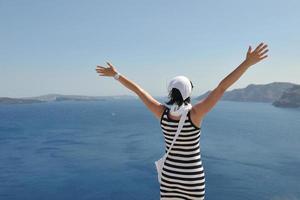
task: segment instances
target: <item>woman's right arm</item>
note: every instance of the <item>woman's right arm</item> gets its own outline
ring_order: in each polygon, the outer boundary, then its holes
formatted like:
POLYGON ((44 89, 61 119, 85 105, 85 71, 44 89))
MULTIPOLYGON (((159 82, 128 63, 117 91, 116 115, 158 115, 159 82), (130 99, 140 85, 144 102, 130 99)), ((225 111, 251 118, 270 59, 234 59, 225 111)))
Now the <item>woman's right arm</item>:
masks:
POLYGON ((240 78, 249 67, 259 62, 268 56, 265 54, 268 52, 267 45, 263 43, 262 43, 256 47, 254 51, 251 52, 251 47, 250 45, 247 54, 246 59, 233 71, 221 81, 215 89, 211 91, 209 95, 203 100, 202 100, 193 106, 193 108, 195 111, 196 115, 198 119, 202 119, 216 104, 221 98, 227 89, 240 78))
MULTIPOLYGON (((127 88, 129 89, 138 95, 138 96, 146 106, 154 115, 159 121, 161 117, 165 108, 163 104, 162 104, 150 95, 149 93, 136 83, 125 76, 121 74, 118 80, 118 81, 127 88)), ((102 76, 106 76, 113 77, 117 72, 116 68, 110 63, 108 61, 107 63, 109 67, 107 68, 101 66, 97 66, 96 70, 99 75, 102 76)))

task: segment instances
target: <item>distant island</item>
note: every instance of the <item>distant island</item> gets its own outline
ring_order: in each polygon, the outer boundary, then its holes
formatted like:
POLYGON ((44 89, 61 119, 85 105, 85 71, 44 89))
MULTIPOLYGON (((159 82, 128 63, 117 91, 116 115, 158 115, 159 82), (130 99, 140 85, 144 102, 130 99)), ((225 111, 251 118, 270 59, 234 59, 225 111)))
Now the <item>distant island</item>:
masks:
MULTIPOLYGON (((286 82, 274 82, 267 84, 249 84, 246 88, 235 89, 225 92, 221 99, 223 101, 229 101, 250 102, 259 102, 270 103, 277 107, 296 107, 294 108, 300 107, 300 85, 292 83, 286 82)), ((196 98, 196 100, 200 100, 208 96, 208 95, 212 91, 210 90, 196 98)))
POLYGON ((294 85, 293 87, 288 89, 284 91, 280 98, 272 103, 272 105, 280 107, 300 107, 300 85, 294 85))
POLYGON ((93 96, 75 95, 71 95, 53 94, 49 94, 45 95, 34 97, 13 98, 5 97, 0 97, 0 104, 19 104, 38 103, 48 102, 61 101, 103 101, 115 99, 129 99, 136 98, 135 96, 127 95, 107 96, 93 96))

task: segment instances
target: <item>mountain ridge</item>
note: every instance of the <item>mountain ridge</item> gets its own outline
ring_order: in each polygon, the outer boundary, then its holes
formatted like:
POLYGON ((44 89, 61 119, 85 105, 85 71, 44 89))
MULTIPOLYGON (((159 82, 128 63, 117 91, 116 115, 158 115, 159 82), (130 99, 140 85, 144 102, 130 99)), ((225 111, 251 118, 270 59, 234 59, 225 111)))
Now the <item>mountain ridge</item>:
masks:
MULTIPOLYGON (((294 83, 288 82, 272 82, 265 84, 250 84, 243 88, 234 89, 229 91, 226 91, 221 98, 222 101, 228 101, 251 102, 257 102, 272 103, 272 105, 279 107, 298 107, 298 100, 298 94, 300 97, 300 93, 296 92, 288 92, 291 88, 295 87, 295 91, 300 85, 294 83), (285 97, 281 97, 284 95, 285 93, 285 97), (286 94, 289 93, 289 95, 286 94)), ((209 95, 209 93, 212 91, 210 90, 199 96, 195 100, 201 100, 209 95)))

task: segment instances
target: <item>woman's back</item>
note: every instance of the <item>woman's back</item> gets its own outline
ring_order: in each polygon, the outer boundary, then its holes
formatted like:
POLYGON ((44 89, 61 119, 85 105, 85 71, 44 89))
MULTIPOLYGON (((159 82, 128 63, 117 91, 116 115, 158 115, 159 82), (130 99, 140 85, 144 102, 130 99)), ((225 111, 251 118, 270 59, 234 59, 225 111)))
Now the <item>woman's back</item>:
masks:
MULTIPOLYGON (((173 199, 204 199, 205 189, 205 176, 202 164, 200 150, 200 140, 201 128, 197 127, 191 120, 190 111, 188 113, 182 129, 171 150, 166 160, 162 171, 162 175, 160 187, 160 197, 162 200, 173 199)), ((170 108, 166 107, 161 117, 160 124, 164 135, 166 148, 165 151, 166 153, 172 142, 178 126, 179 120, 171 119, 169 115, 170 108)))

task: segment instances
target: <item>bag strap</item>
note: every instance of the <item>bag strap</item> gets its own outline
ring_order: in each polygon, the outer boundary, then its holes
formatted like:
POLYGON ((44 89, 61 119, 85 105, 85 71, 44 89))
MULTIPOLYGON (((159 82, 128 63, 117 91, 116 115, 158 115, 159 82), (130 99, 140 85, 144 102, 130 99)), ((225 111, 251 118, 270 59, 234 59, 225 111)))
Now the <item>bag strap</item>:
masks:
POLYGON ((186 109, 181 116, 177 130, 177 131, 172 142, 172 143, 167 152, 165 155, 165 159, 167 157, 176 140, 179 135, 179 133, 180 133, 184 123, 186 119, 187 114, 189 111, 189 109, 186 109))

